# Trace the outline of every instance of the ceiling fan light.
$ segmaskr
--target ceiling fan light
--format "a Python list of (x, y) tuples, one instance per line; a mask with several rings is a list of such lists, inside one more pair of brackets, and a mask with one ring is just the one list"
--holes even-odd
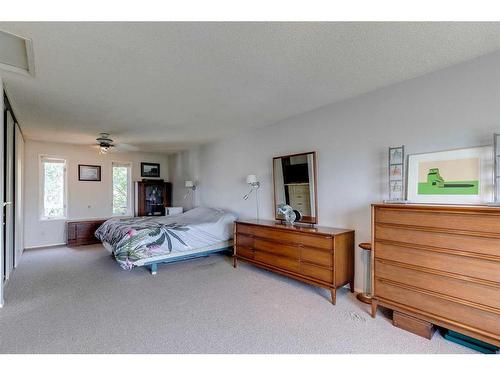
[(107, 154), (109, 147), (105, 146), (100, 146), (100, 153), (103, 154)]

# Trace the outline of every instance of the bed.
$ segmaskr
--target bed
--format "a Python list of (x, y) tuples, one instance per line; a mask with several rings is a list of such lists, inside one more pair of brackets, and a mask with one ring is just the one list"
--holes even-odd
[(149, 268), (152, 274), (156, 274), (159, 264), (189, 259), (209, 255), (213, 253), (232, 250), (233, 225), (238, 216), (225, 210), (203, 207), (199, 207), (177, 215), (157, 217), (114, 218), (106, 221), (96, 230), (95, 235), (112, 254), (121, 267), (126, 270), (141, 266)]

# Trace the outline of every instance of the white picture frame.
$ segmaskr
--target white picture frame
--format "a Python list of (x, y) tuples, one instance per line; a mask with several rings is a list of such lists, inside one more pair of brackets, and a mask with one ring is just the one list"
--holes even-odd
[[(408, 160), (407, 200), (412, 203), (451, 204), (465, 204), (478, 205), (488, 204), (493, 201), (494, 189), (494, 171), (493, 146), (481, 146), (477, 147), (408, 155)], [(443, 162), (459, 163), (462, 161), (466, 162), (470, 165), (474, 165), (476, 159), (478, 159), (477, 172), (478, 170), (478, 179), (477, 194), (469, 192), (466, 194), (448, 194), (444, 193), (434, 194), (427, 192), (423, 194), (422, 184), (419, 192), (419, 182), (423, 184), (422, 166), (430, 166), (434, 161), (438, 165), (443, 165)], [(452, 180), (447, 185), (453, 186)]]

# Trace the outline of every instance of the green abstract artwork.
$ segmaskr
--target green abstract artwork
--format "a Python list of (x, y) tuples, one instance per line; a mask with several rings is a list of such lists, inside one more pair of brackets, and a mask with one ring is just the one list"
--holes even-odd
[(478, 195), (480, 191), (479, 186), (479, 159), (475, 158), (467, 159), (451, 160), (435, 162), (425, 162), (419, 165), (419, 173), (418, 194), (423, 195)]

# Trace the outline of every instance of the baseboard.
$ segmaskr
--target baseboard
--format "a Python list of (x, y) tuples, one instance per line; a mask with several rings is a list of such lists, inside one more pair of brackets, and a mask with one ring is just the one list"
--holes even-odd
[(37, 246), (25, 247), (24, 250), (34, 250), (52, 248), (57, 247), (66, 246), (66, 243), (60, 243), (56, 244), (44, 245)]

